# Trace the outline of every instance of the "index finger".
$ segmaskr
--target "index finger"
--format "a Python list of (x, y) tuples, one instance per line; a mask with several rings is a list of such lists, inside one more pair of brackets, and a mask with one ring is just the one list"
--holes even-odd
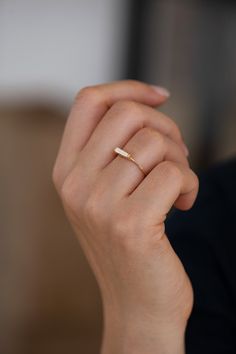
[(86, 143), (97, 125), (104, 115), (115, 102), (127, 99), (139, 102), (151, 106), (157, 106), (163, 103), (169, 96), (168, 91), (160, 87), (155, 87), (139, 81), (131, 80), (127, 80), (123, 81), (116, 81), (106, 84), (97, 85), (83, 88), (78, 94), (75, 99), (75, 101), (68, 118), (64, 132), (57, 160), (54, 168), (53, 177), (57, 185), (61, 186), (65, 178), (73, 167), (77, 158), (79, 152)]

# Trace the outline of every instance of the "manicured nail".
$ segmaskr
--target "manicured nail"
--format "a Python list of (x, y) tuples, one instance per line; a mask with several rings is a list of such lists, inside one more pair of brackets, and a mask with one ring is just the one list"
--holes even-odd
[(166, 88), (158, 86), (152, 85), (151, 86), (155, 91), (157, 93), (162, 96), (166, 97), (166, 98), (170, 97), (170, 93)]

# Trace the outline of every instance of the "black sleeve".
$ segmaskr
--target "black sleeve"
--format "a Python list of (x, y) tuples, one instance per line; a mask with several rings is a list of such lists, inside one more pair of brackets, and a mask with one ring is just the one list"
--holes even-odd
[(192, 283), (194, 292), (194, 307), (188, 323), (186, 334), (186, 354), (236, 354), (236, 278), (236, 198), (236, 163), (224, 163), (223, 165), (213, 168), (207, 173), (201, 176), (199, 194), (194, 206), (188, 211), (175, 210), (167, 219), (166, 226), (166, 232), (174, 249), (180, 258)]

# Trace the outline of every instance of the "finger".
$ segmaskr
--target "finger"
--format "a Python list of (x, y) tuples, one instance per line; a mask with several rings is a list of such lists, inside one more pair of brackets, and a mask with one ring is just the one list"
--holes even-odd
[(167, 136), (178, 144), (182, 149), (184, 151), (182, 144), (181, 134), (177, 126), (170, 118), (148, 106), (138, 103), (130, 101), (120, 101), (115, 104), (112, 107), (107, 113), (97, 127), (82, 152), (82, 156), (84, 155), (86, 160), (88, 155), (94, 162), (88, 161), (90, 170), (98, 170), (103, 168), (114, 159), (114, 147), (123, 147), (131, 138), (136, 132), (146, 126), (154, 129)]
[(57, 184), (61, 184), (65, 177), (71, 169), (79, 152), (83, 147), (89, 138), (95, 128), (108, 109), (117, 101), (127, 99), (139, 102), (152, 106), (156, 106), (164, 102), (168, 97), (168, 93), (161, 88), (154, 89), (151, 85), (133, 80), (128, 80), (124, 81), (119, 81), (106, 84), (92, 86), (83, 88), (76, 97), (75, 102), (71, 110), (64, 132), (59, 152), (54, 170), (54, 177), (57, 181)]
[(132, 193), (129, 198), (132, 200), (132, 204), (138, 208), (137, 213), (140, 213), (144, 219), (149, 218), (146, 220), (152, 220), (154, 225), (160, 218), (164, 220), (167, 214), (173, 205), (182, 210), (187, 210), (192, 206), (196, 198), (198, 190), (198, 179), (195, 173), (188, 167), (176, 162), (164, 161), (157, 165)]
[(108, 185), (112, 182), (112, 188), (109, 189), (109, 196), (113, 201), (121, 199), (125, 196), (128, 196), (141, 182), (144, 178), (156, 165), (165, 160), (176, 162), (189, 167), (189, 164), (185, 155), (179, 145), (166, 136), (155, 130), (148, 127), (139, 130), (127, 143), (124, 147), (124, 150), (130, 153), (135, 160), (143, 169), (144, 173), (143, 173), (136, 164), (129, 160), (118, 155), (114, 160), (103, 169), (100, 180), (103, 185), (102, 189), (106, 190)]

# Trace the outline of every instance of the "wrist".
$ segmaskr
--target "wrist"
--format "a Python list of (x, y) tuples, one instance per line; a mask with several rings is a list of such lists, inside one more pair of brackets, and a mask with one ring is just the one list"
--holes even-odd
[(127, 314), (124, 316), (112, 316), (104, 314), (104, 330), (103, 337), (102, 354), (180, 354), (184, 354), (185, 350), (185, 334), (186, 324), (179, 324), (161, 319), (156, 319), (151, 316), (145, 315), (136, 316), (136, 315)]

